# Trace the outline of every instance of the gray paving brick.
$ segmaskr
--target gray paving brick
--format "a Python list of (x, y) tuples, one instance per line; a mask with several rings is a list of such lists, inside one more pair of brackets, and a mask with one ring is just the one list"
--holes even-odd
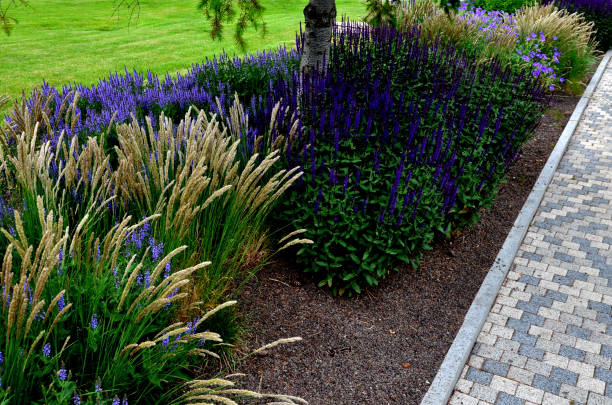
[(509, 318), (506, 324), (506, 327), (511, 328), (515, 330), (520, 331), (527, 333), (530, 327), (530, 323), (513, 318)]
[(557, 395), (560, 389), (561, 382), (551, 378), (547, 378), (537, 373), (534, 378), (533, 385), (534, 388), (537, 388), (542, 390)]
[(588, 309), (590, 309), (609, 315), (612, 309), (612, 307), (609, 305), (591, 300), (589, 300), (588, 307)]
[(482, 370), (489, 373), (498, 375), (506, 377), (507, 373), (510, 366), (491, 359), (486, 359), (483, 365)]
[(519, 300), (516, 306), (516, 308), (526, 312), (529, 312), (535, 314), (537, 313), (540, 307), (540, 305), (536, 304), (536, 303), (523, 301)]
[(564, 276), (555, 275), (553, 278), (553, 282), (561, 284), (568, 286), (573, 286), (573, 284), (574, 280), (572, 278)]
[(545, 320), (545, 318), (544, 317), (527, 312), (524, 312), (521, 318), (521, 321), (527, 322), (532, 325), (541, 326), (542, 326)]
[(592, 332), (586, 329), (578, 327), (574, 325), (568, 325), (566, 333), (573, 336), (586, 340), (588, 340)]
[(535, 346), (537, 339), (537, 337), (530, 335), (527, 333), (520, 331), (515, 331), (513, 335), (512, 340), (529, 345), (534, 346)]
[(553, 256), (555, 258), (562, 261), (569, 263), (573, 263), (574, 261), (574, 257), (570, 255), (560, 252), (555, 252)]
[[(548, 235), (546, 235), (543, 240), (545, 242), (560, 246), (563, 240), (555, 238)], [(561, 207), (563, 206), (557, 205), (561, 208), (557, 208), (559, 209), (563, 208)]]
[(594, 373), (595, 378), (599, 379), (607, 383), (612, 383), (612, 371), (611, 371), (597, 367), (595, 370), (595, 375)]
[(470, 381), (476, 382), (485, 386), (489, 385), (493, 376), (492, 374), (479, 370), (470, 367), (466, 375), (466, 379)]
[(574, 360), (583, 361), (585, 357), (585, 352), (581, 350), (574, 348), (566, 346), (562, 346), (559, 352), (559, 355), (566, 357), (567, 357)]
[[(523, 274), (519, 280), (520, 282), (533, 285), (536, 286), (539, 284), (540, 280), (539, 278), (534, 277), (524, 274)], [(524, 253), (523, 257), (533, 260), (541, 261), (541, 256), (539, 255), (534, 254), (526, 252), (527, 253)], [(538, 259), (534, 259), (530, 257), (526, 257), (525, 255), (530, 255), (533, 257), (537, 256), (540, 258)]]
[(601, 355), (605, 357), (612, 358), (612, 346), (604, 345), (602, 345), (601, 350)]
[(549, 290), (548, 289), (546, 296), (556, 301), (563, 302), (565, 303), (567, 301), (568, 295), (557, 291)]
[(542, 359), (544, 355), (544, 350), (535, 347), (530, 345), (522, 344), (519, 350), (519, 354), (536, 360), (542, 360)]
[(539, 306), (543, 306), (549, 308), (552, 306), (552, 298), (541, 296), (535, 295), (531, 298), (530, 302), (535, 304)]
[(553, 367), (550, 378), (559, 382), (574, 386), (576, 385), (578, 378), (578, 374), (568, 370), (562, 369), (557, 367)]
[(521, 399), (514, 396), (509, 395), (503, 392), (500, 392), (495, 403), (495, 405), (522, 405), (526, 402), (525, 401)]
[(605, 313), (598, 312), (596, 319), (598, 322), (608, 324), (612, 324), (612, 315)]
[(586, 281), (588, 276), (587, 275), (587, 274), (571, 270), (569, 270), (566, 275), (568, 277), (572, 279), (573, 280), (577, 280)]

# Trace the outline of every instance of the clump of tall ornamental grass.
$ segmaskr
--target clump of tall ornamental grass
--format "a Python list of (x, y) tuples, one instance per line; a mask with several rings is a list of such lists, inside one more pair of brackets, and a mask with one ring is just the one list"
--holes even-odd
[(114, 187), (121, 206), (119, 211), (142, 215), (152, 212), (162, 214), (158, 225), (153, 225), (152, 234), (166, 247), (171, 249), (185, 240), (193, 241), (191, 255), (211, 260), (213, 264), (196, 276), (197, 288), (195, 295), (200, 299), (207, 296), (213, 303), (237, 283), (244, 282), (265, 260), (265, 221), (279, 198), (302, 174), (298, 166), (288, 170), (276, 169), (280, 151), (273, 146), (270, 153), (264, 156), (254, 152), (243, 165), (240, 159), (241, 132), (248, 131), (247, 120), (237, 98), (229, 113), (233, 119), (228, 126), (231, 130), (219, 128), (223, 125), (213, 116), (210, 120), (202, 110), (194, 119), (187, 113), (184, 120), (176, 128), (169, 119), (161, 115), (159, 128), (155, 130), (147, 118), (147, 129), (140, 127), (135, 118), (131, 124), (122, 124), (117, 127), (119, 145), (116, 149), (118, 160)]
[(606, 51), (612, 47), (612, 0), (547, 0), (542, 2), (546, 4), (550, 3), (554, 4), (560, 9), (564, 9), (571, 13), (579, 13), (588, 21), (594, 23), (595, 34), (595, 38), (598, 44), (598, 48), (602, 51)]
[[(236, 403), (241, 398), (267, 398), (275, 403), (293, 404), (306, 402), (295, 397), (261, 394), (235, 388), (231, 377), (193, 380), (188, 369), (209, 357), (215, 359), (217, 349), (223, 342), (220, 334), (205, 329), (211, 316), (236, 302), (230, 301), (208, 310), (200, 303), (189, 300), (193, 276), (211, 262), (202, 262), (186, 268), (168, 265), (179, 254), (191, 250), (185, 245), (166, 253), (157, 251), (144, 244), (137, 246), (138, 234), (149, 229), (147, 225), (160, 220), (158, 213), (133, 224), (128, 215), (102, 236), (94, 231), (86, 214), (76, 228), (67, 227), (62, 217), (44, 207), (43, 197), (37, 197), (32, 220), (38, 220), (39, 235), (27, 235), (22, 213), (15, 211), (15, 236), (3, 228), (2, 233), (10, 241), (2, 257), (0, 316), (0, 380), (0, 401), (7, 403), (109, 404), (148, 403), (154, 404)], [(300, 340), (292, 338), (277, 343)], [(38, 244), (30, 244), (33, 237)]]
[(539, 58), (541, 63), (554, 63), (554, 74), (558, 77), (562, 77), (571, 82), (582, 82), (595, 60), (596, 40), (594, 24), (588, 21), (580, 14), (561, 9), (551, 4), (543, 5), (536, 5), (519, 10), (514, 15), (515, 25), (518, 30), (520, 41), (517, 45), (516, 51), (521, 52), (523, 56), (532, 51), (537, 55), (545, 55), (530, 59), (534, 62)]
[(459, 9), (459, 13), (452, 12), (448, 14), (432, 0), (406, 0), (398, 3), (395, 10), (398, 27), (410, 29), (417, 25), (423, 39), (428, 42), (439, 40), (446, 44), (454, 44), (470, 53), (475, 53), (478, 57), (480, 62), (484, 62), (496, 57), (506, 57), (516, 41), (518, 35), (512, 24), (512, 19), (510, 15), (501, 11), (495, 11), (489, 12), (479, 9), (473, 12), (467, 12), (468, 8), (464, 3)]
[(547, 83), (552, 91), (557, 85), (567, 82), (582, 82), (595, 60), (596, 52), (595, 30), (592, 23), (587, 22), (581, 15), (560, 10), (553, 6), (543, 6), (536, 4), (523, 7), (512, 14), (498, 10), (486, 10), (479, 8), (468, 2), (463, 2), (456, 12), (446, 13), (430, 0), (408, 0), (397, 4), (395, 10), (398, 26), (410, 30), (417, 23), (423, 38), (429, 42), (438, 39), (445, 44), (451, 44), (476, 55), (481, 64), (495, 58), (519, 68), (527, 69)]
[[(36, 98), (40, 109), (24, 109), (18, 113), (6, 133), (7, 140), (0, 151), (0, 164), (5, 170), (5, 182), (12, 184), (24, 207), (24, 215), (33, 215), (36, 195), (42, 197), (46, 208), (59, 214), (68, 226), (74, 228), (87, 216), (92, 226), (100, 235), (111, 229), (116, 221), (126, 215), (136, 218), (160, 215), (160, 220), (151, 224), (147, 235), (138, 241), (139, 246), (149, 244), (153, 251), (170, 250), (187, 243), (191, 249), (173, 259), (173, 265), (190, 266), (201, 260), (210, 260), (213, 264), (195, 274), (194, 297), (207, 303), (217, 303), (224, 294), (244, 281), (270, 257), (265, 224), (266, 218), (287, 188), (302, 175), (298, 167), (288, 170), (278, 168), (279, 151), (275, 150), (263, 156), (254, 153), (243, 163), (240, 151), (244, 141), (241, 134), (249, 131), (247, 119), (237, 98), (227, 114), (227, 119), (190, 109), (178, 126), (161, 114), (157, 130), (147, 117), (147, 127), (141, 127), (134, 116), (131, 124), (121, 124), (115, 127), (117, 143), (112, 149), (105, 144), (105, 136), (89, 137), (81, 143), (78, 136), (69, 137), (64, 133), (39, 139), (40, 121), (48, 121), (47, 101), (41, 96)], [(65, 110), (75, 112), (77, 96)], [(275, 139), (280, 144), (285, 137), (279, 135)], [(36, 221), (25, 221), (29, 224), (36, 228)], [(300, 243), (306, 241), (292, 240), (287, 243)]]

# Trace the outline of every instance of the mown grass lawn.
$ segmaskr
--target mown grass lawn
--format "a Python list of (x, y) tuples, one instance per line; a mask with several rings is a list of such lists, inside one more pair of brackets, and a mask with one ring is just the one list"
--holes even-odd
[[(13, 8), (10, 14), (18, 20), (10, 36), (0, 33), (0, 93), (16, 98), (24, 88), (27, 92), (41, 85), (43, 79), (56, 86), (71, 82), (91, 84), (111, 72), (122, 71), (126, 68), (159, 73), (185, 71), (192, 64), (219, 53), (224, 49), (229, 54), (243, 54), (233, 41), (233, 26), (228, 26), (222, 41), (213, 41), (210, 37), (210, 25), (197, 9), (198, 0), (179, 1), (141, 0), (140, 16), (130, 21), (127, 9), (114, 16), (115, 2), (111, 0), (29, 0), (30, 7)], [(251, 29), (245, 36), (248, 52), (274, 48), (280, 45), (293, 46), (296, 31), (303, 16), (302, 12), (307, 0), (261, 0), (266, 9), (264, 18), (268, 29), (265, 37)], [(336, 0), (338, 15), (346, 15), (353, 19), (361, 18), (366, 10), (361, 0)]]

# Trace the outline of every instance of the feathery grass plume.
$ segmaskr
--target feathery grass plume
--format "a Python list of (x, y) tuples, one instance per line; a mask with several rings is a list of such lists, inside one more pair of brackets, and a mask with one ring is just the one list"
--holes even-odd
[(515, 23), (522, 39), (531, 34), (537, 34), (539, 38), (545, 38), (545, 42), (538, 46), (544, 50), (544, 46), (555, 46), (559, 49), (558, 64), (560, 71), (558, 75), (569, 81), (582, 81), (594, 62), (596, 53), (597, 44), (595, 38), (595, 31), (593, 22), (588, 22), (582, 14), (557, 8), (554, 4), (543, 5), (537, 4), (519, 10), (514, 14)]
[(1, 109), (10, 102), (10, 101), (9, 97), (3, 94), (0, 94), (0, 109)]
[(287, 338), (279, 339), (275, 341), (265, 345), (259, 348), (252, 352), (252, 354), (256, 354), (264, 351), (279, 345), (297, 342), (302, 340), (302, 338), (300, 337), (290, 337), (292, 338)]
[[(99, 214), (113, 198), (111, 175), (110, 158), (104, 151), (104, 145), (90, 137), (84, 145), (80, 145), (78, 137), (74, 136), (69, 141), (69, 148), (66, 147), (63, 133), (55, 137), (53, 132), (44, 134), (47, 140), (43, 142), (39, 141), (39, 122), (30, 123), (31, 119), (26, 109), (24, 131), (14, 134), (15, 147), (0, 150), (0, 165), (9, 168), (14, 175), (20, 191), (27, 201), (35, 201), (36, 196), (42, 196), (46, 208), (61, 214), (66, 221), (73, 227), (87, 214)], [(68, 106), (68, 112), (76, 110), (73, 103)], [(29, 213), (26, 209), (24, 215)]]
[[(38, 197), (37, 212), (33, 217), (40, 221), (41, 236), (36, 247), (29, 244), (28, 237), (19, 219), (19, 230), (14, 238), (10, 233), (11, 242), (6, 249), (2, 263), (2, 277), (0, 281), (3, 303), (0, 307), (0, 324), (5, 325), (3, 355), (4, 359), (2, 380), (4, 384), (17, 392), (26, 392), (36, 385), (28, 375), (40, 366), (35, 363), (37, 356), (32, 355), (48, 337), (53, 328), (69, 311), (70, 305), (65, 306), (51, 321), (50, 317), (42, 315), (51, 313), (55, 301), (49, 306), (45, 291), (49, 290), (50, 276), (58, 261), (58, 252), (68, 236), (64, 231), (61, 220), (56, 221), (51, 211), (45, 218), (42, 198)], [(12, 283), (17, 274), (18, 283)], [(20, 218), (18, 210), (15, 215)], [(4, 228), (3, 233), (8, 234)]]
[[(451, 10), (448, 14), (432, 0), (403, 0), (395, 6), (396, 19), (399, 27), (404, 30), (413, 30), (418, 27), (422, 43), (431, 43), (439, 41), (446, 45), (453, 45), (465, 49), (470, 53), (476, 53), (479, 63), (485, 63), (497, 57), (509, 58), (515, 46), (516, 38), (516, 33), (512, 26), (513, 17), (506, 13), (494, 12), (495, 14), (484, 16), (480, 14), (461, 12), (466, 6), (461, 7), (459, 12)], [(496, 21), (492, 25), (490, 21)]]
[[(146, 126), (141, 126), (134, 116), (131, 123), (116, 126), (119, 145), (115, 147), (119, 165), (113, 176), (113, 186), (122, 207), (136, 207), (139, 216), (154, 212), (161, 215), (160, 221), (153, 224), (153, 236), (171, 250), (178, 246), (177, 240), (199, 240), (189, 258), (182, 254), (175, 259), (189, 267), (191, 260), (211, 259), (212, 265), (196, 276), (198, 292), (206, 303), (216, 303), (234, 280), (243, 281), (254, 269), (243, 270), (248, 257), (267, 257), (253, 253), (263, 248), (262, 240), (265, 233), (265, 219), (277, 199), (301, 174), (298, 168), (273, 173), (275, 164), (279, 159), (279, 152), (274, 150), (262, 159), (255, 153), (241, 169), (238, 151), (244, 134), (248, 129), (248, 118), (236, 97), (227, 118), (206, 115), (202, 110), (195, 117), (190, 109), (178, 126), (162, 114), (159, 119), (159, 127), (156, 131), (150, 118), (146, 118)], [(219, 103), (219, 111), (224, 112)], [(163, 267), (158, 265), (156, 271)]]
[[(49, 105), (52, 100), (52, 96), (44, 96), (39, 90), (35, 89), (28, 99), (24, 90), (20, 102), (15, 100), (12, 112), (9, 119), (4, 121), (5, 125), (4, 129), (0, 125), (0, 133), (9, 139), (14, 139), (23, 133), (29, 134), (33, 134), (35, 126), (40, 123), (44, 123), (46, 129), (49, 133), (53, 133), (49, 118)], [(67, 101), (72, 94), (67, 94), (64, 99), (65, 103), (62, 103), (60, 110), (67, 106)]]

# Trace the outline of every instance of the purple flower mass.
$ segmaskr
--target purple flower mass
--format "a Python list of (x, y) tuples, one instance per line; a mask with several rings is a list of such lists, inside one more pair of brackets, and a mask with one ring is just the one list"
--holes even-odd
[[(96, 134), (108, 126), (111, 116), (116, 113), (115, 123), (126, 122), (133, 115), (142, 124), (148, 119), (157, 127), (156, 114), (163, 109), (177, 123), (191, 105), (216, 113), (232, 104), (235, 84), (222, 82), (218, 72), (228, 66), (258, 68), (270, 76), (256, 94), (247, 93), (241, 100), (249, 118), (249, 131), (240, 142), (239, 155), (246, 159), (253, 153), (255, 140), (271, 131), (268, 127), (272, 110), (278, 102), (277, 126), (270, 137), (289, 132), (291, 117), (295, 116), (301, 129), (288, 146), (284, 160), (285, 168), (304, 167), (304, 178), (290, 189), (306, 207), (307, 228), (318, 222), (323, 226), (351, 224), (344, 211), (373, 229), (377, 223), (409, 229), (412, 224), (416, 233), (427, 225), (421, 214), (430, 211), (444, 216), (450, 214), (457, 201), (463, 202), (467, 177), (490, 173), (491, 162), (499, 162), (498, 172), (505, 170), (512, 162), (520, 145), (508, 131), (514, 118), (486, 97), (489, 88), (496, 86), (505, 103), (521, 102), (507, 109), (515, 114), (525, 105), (536, 105), (546, 98), (548, 85), (533, 75), (544, 76), (549, 74), (555, 55), (536, 49), (548, 45), (543, 34), (530, 33), (526, 39), (520, 39), (515, 59), (529, 67), (522, 73), (496, 60), (477, 65), (474, 55), (436, 43), (423, 43), (418, 32), (396, 31), (390, 27), (370, 28), (366, 26), (334, 34), (330, 56), (330, 70), (300, 77), (298, 67), (303, 38), (297, 38), (295, 51), (280, 50), (247, 57), (243, 60), (222, 57), (194, 67), (185, 75), (159, 77), (149, 72), (145, 76), (135, 73), (115, 74), (93, 86), (70, 85), (58, 90), (45, 83), (42, 92), (51, 97), (52, 112), (49, 120), (54, 133), (41, 135), (49, 139), (56, 151), (60, 131), (66, 131), (65, 143), (78, 134)], [(500, 31), (514, 42), (519, 32), (498, 12), (481, 11), (467, 11), (462, 17), (482, 28), (485, 36)], [(151, 223), (146, 222), (126, 239), (125, 252), (129, 256), (149, 246), (154, 263), (162, 257), (164, 245), (153, 238)], [(74, 131), (67, 125), (61, 106), (74, 99), (74, 89), (80, 94)], [(137, 285), (148, 287), (152, 281), (148, 269), (137, 277)], [(90, 320), (92, 331), (98, 327), (96, 314)], [(482, 183), (484, 193), (490, 190), (489, 178)], [(119, 276), (114, 270), (115, 286), (119, 286)], [(83, 199), (75, 189), (75, 203)], [(463, 149), (465, 144), (476, 145), (468, 151)], [(88, 173), (78, 173), (86, 182)], [(432, 208), (421, 204), (439, 204)], [(163, 276), (171, 272), (169, 264)], [(159, 159), (153, 152), (149, 159)]]
[[(49, 118), (49, 122), (54, 130), (53, 134), (42, 134), (45, 139), (49, 139), (53, 147), (57, 146), (61, 131), (65, 131), (67, 140), (79, 133), (96, 133), (106, 128), (115, 113), (115, 122), (120, 123), (130, 121), (132, 113), (144, 125), (146, 116), (150, 118), (155, 127), (158, 117), (152, 111), (159, 106), (172, 105), (185, 112), (191, 104), (219, 114), (216, 100), (217, 96), (224, 111), (232, 104), (234, 92), (231, 83), (218, 82), (210, 73), (226, 66), (237, 68), (244, 66), (251, 66), (257, 68), (266, 68), (271, 78), (270, 86), (274, 86), (275, 81), (282, 78), (289, 79), (293, 74), (298, 63), (299, 55), (297, 51), (280, 48), (278, 50), (248, 55), (242, 59), (229, 57), (225, 54), (201, 64), (196, 64), (185, 74), (178, 74), (175, 78), (167, 74), (162, 78), (150, 72), (143, 75), (125, 70), (123, 74), (116, 73), (90, 87), (78, 84), (70, 84), (58, 89), (43, 81), (42, 90), (43, 96), (52, 96), (51, 106), (55, 106)], [(246, 105), (245, 111), (249, 116), (250, 131), (247, 142), (252, 150), (255, 140), (266, 128), (271, 113), (280, 94), (267, 100), (256, 96), (242, 100)], [(82, 117), (77, 121), (73, 131), (65, 119), (61, 107), (65, 97), (71, 103), (75, 92), (79, 93), (80, 102), (74, 114)], [(132, 240), (139, 250), (143, 242), (142, 234), (132, 235)], [(283, 103), (279, 111), (279, 123), (283, 122), (287, 109), (287, 103)], [(291, 111), (295, 110), (297, 100), (292, 100)], [(272, 93), (283, 88), (271, 89)], [(145, 224), (149, 230), (151, 224)], [(76, 194), (75, 199), (81, 199)]]
[(51, 345), (48, 343), (43, 346), (43, 355), (48, 358), (51, 352)]
[(91, 318), (91, 326), (92, 330), (95, 330), (98, 326), (98, 322), (97, 315), (94, 313)]
[(67, 379), (68, 373), (66, 369), (65, 368), (61, 368), (58, 372), (58, 378), (63, 381), (64, 381)]
[(63, 310), (64, 306), (65, 307), (64, 297), (65, 296), (61, 295), (57, 303), (59, 311)]

